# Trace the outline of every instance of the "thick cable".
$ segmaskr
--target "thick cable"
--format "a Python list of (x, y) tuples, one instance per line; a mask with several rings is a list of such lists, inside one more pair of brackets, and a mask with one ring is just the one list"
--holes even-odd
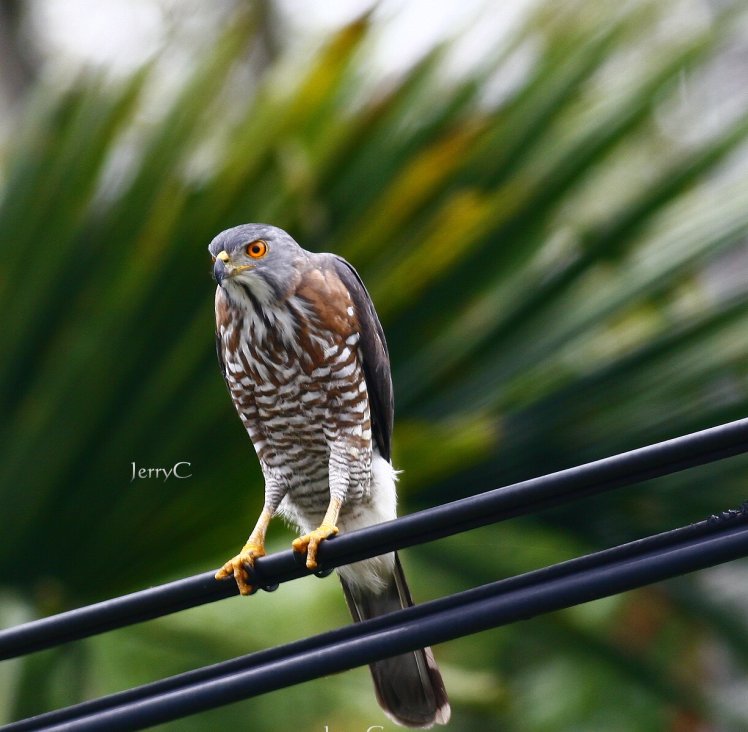
[[(323, 542), (318, 553), (319, 568), (326, 570), (362, 559), (433, 540), (598, 493), (721, 459), (748, 451), (748, 419), (743, 419), (568, 469), (514, 484), (424, 510)], [(234, 582), (216, 582), (211, 571), (0, 631), (0, 660), (17, 656), (218, 600), (238, 594)], [(256, 564), (256, 582), (264, 588), (274, 588), (280, 583), (310, 574), (291, 550), (261, 558)]]
[(8, 732), (35, 730), (79, 732), (140, 729), (272, 691), (428, 645), (449, 640), (618, 593), (748, 555), (748, 511), (743, 508), (694, 524), (483, 586), (286, 645), (269, 649), (8, 725), (2, 729)]

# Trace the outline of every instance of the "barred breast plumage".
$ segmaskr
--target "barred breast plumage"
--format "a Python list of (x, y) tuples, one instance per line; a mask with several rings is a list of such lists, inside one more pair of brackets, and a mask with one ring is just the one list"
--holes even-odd
[[(282, 320), (256, 310), (226, 308), (219, 288), (216, 308), (224, 313), (219, 333), (228, 386), (240, 417), (251, 438), (264, 472), (276, 475), (286, 491), (278, 509), (303, 530), (310, 530), (321, 522), (329, 497), (328, 475), (331, 470), (347, 470), (349, 483), (346, 502), (340, 510), (343, 517), (353, 512), (356, 506), (370, 497), (372, 450), (372, 438), (367, 388), (361, 365), (358, 326), (350, 296), (329, 285), (314, 271), (299, 283), (298, 292), (289, 298), (287, 305), (292, 317)], [(328, 295), (325, 308), (344, 308), (344, 313), (332, 321), (336, 328), (326, 327), (315, 313), (323, 295)], [(345, 456), (331, 455), (330, 445), (345, 444)]]

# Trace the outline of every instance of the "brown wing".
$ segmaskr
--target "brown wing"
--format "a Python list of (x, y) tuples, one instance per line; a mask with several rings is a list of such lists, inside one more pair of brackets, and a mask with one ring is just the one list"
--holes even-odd
[(389, 355), (384, 333), (370, 296), (357, 272), (347, 261), (335, 255), (331, 255), (332, 266), (350, 293), (361, 328), (359, 345), (362, 353), (362, 363), (370, 403), (372, 426), (372, 435), (381, 455), (387, 460), (391, 460), (391, 443), (394, 415), (394, 402)]

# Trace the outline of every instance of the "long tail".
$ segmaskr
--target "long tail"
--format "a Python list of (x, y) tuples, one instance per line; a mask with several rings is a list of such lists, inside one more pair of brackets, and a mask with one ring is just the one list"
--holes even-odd
[[(450, 717), (450, 707), (442, 678), (430, 648), (426, 648), (373, 663), (370, 667), (378, 702), (392, 720), (404, 726), (415, 728), (428, 728), (435, 724), (446, 724)], [(393, 573), (383, 590), (378, 592), (346, 582), (344, 577), (340, 577), (347, 603), (355, 622), (375, 617), (409, 606), (413, 604), (399, 559), (395, 553)]]

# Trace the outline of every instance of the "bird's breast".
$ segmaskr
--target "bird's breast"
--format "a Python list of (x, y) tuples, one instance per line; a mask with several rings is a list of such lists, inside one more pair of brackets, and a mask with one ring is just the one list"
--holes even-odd
[(235, 404), (262, 459), (273, 452), (299, 452), (305, 450), (328, 452), (330, 443), (341, 438), (357, 445), (358, 449), (371, 451), (371, 428), (367, 388), (360, 362), (357, 333), (342, 334), (317, 327), (308, 327), (299, 330), (290, 339), (271, 332), (265, 323), (260, 329), (248, 322), (237, 339), (234, 329), (228, 327), (222, 337), (227, 380)]

